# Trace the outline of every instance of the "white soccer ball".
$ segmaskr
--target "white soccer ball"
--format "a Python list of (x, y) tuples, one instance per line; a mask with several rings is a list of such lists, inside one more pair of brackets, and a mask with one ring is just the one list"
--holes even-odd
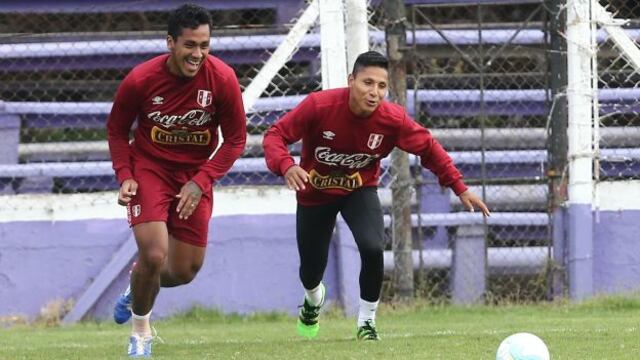
[(544, 342), (538, 336), (528, 333), (516, 333), (503, 340), (498, 348), (496, 356), (496, 360), (550, 360), (550, 355), (548, 349)]

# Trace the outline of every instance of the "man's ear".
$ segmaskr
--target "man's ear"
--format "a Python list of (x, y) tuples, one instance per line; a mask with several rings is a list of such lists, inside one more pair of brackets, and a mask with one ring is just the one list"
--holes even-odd
[(171, 35), (167, 35), (167, 47), (169, 50), (173, 50), (174, 46), (175, 46), (175, 42), (172, 36)]

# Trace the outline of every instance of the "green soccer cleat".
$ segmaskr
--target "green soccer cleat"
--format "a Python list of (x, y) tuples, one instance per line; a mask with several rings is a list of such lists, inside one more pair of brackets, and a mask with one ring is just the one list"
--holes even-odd
[(324, 302), (325, 294), (326, 291), (323, 284), (321, 282), (322, 300), (318, 306), (314, 306), (310, 305), (305, 297), (303, 305), (301, 306), (299, 316), (297, 322), (297, 331), (300, 336), (305, 337), (310, 339), (316, 337), (319, 331), (319, 317), (321, 308)]
[(358, 340), (369, 341), (377, 341), (381, 340), (376, 330), (375, 325), (372, 320), (367, 320), (364, 325), (357, 328), (357, 335), (356, 335)]

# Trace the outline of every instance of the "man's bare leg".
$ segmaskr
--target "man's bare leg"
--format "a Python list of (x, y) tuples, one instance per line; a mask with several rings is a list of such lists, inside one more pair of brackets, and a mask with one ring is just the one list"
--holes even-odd
[(143, 336), (151, 336), (151, 331), (149, 321), (149, 316), (160, 288), (160, 277), (162, 270), (167, 262), (169, 247), (169, 242), (167, 228), (165, 222), (149, 222), (136, 225), (133, 228), (134, 233), (138, 247), (138, 258), (137, 263), (131, 274), (132, 307), (133, 319), (132, 324), (133, 332)]
[(190, 244), (179, 240), (169, 234), (169, 244), (168, 259), (161, 273), (161, 279), (160, 286), (165, 287), (173, 287), (189, 283), (193, 280), (203, 264), (206, 248)]

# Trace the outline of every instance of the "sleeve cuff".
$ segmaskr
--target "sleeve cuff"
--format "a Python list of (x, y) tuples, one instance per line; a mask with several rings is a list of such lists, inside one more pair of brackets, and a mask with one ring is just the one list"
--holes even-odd
[(134, 178), (133, 177), (132, 171), (128, 168), (124, 167), (126, 168), (120, 168), (120, 169), (116, 171), (116, 177), (120, 185), (121, 184), (125, 181), (125, 180), (130, 179)]
[(468, 190), (467, 186), (466, 186), (462, 180), (463, 179), (458, 179), (457, 181), (450, 185), (450, 187), (454, 192), (455, 194), (459, 196), (459, 195)]
[(212, 182), (210, 178), (206, 173), (202, 172), (198, 172), (191, 180), (192, 181), (198, 185), (203, 192), (206, 192), (210, 190), (212, 186)]
[(295, 165), (295, 163), (292, 158), (287, 158), (280, 163), (280, 171), (282, 176), (284, 176), (287, 170), (293, 166)]

